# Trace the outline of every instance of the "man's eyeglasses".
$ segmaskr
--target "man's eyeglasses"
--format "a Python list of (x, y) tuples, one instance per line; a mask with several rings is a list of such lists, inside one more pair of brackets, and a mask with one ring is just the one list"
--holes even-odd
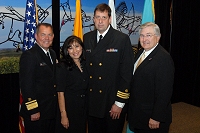
[(140, 35), (139, 37), (141, 38), (145, 38), (145, 37), (149, 39), (156, 34), (149, 34), (145, 35), (141, 34)]

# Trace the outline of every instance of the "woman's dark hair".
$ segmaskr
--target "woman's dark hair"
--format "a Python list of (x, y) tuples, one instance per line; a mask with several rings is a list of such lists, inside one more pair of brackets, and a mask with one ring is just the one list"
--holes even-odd
[(80, 57), (80, 61), (81, 63), (84, 59), (85, 61), (84, 50), (84, 45), (82, 41), (79, 37), (72, 35), (73, 36), (69, 36), (65, 41), (62, 47), (61, 52), (61, 56), (62, 56), (60, 61), (62, 62), (60, 63), (64, 63), (68, 70), (72, 70), (73, 66), (75, 66), (75, 64), (73, 60), (69, 54), (68, 52), (68, 48), (72, 46), (71, 45), (75, 42), (76, 42), (82, 46), (82, 53)]

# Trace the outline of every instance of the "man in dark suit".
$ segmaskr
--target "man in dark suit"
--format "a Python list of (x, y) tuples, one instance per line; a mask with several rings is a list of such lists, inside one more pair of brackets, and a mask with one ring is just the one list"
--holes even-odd
[(94, 16), (93, 20), (95, 25), (96, 30), (89, 32), (84, 35), (84, 43), (86, 51), (86, 55), (87, 69), (89, 73), (90, 77), (89, 82), (89, 116), (88, 129), (89, 133), (121, 133), (123, 129), (127, 107), (127, 102), (129, 98), (129, 91), (132, 74), (133, 62), (133, 52), (130, 41), (129, 37), (125, 34), (121, 32), (116, 30), (110, 25), (111, 21), (111, 11), (110, 7), (106, 4), (98, 4), (94, 11)]
[[(132, 81), (131, 86), (131, 92), (129, 102), (129, 109), (128, 116), (129, 128), (136, 133), (168, 133), (170, 124), (172, 120), (172, 111), (170, 99), (171, 99), (173, 89), (174, 73), (174, 65), (171, 57), (167, 51), (159, 44), (159, 40), (161, 36), (159, 27), (155, 23), (148, 22), (140, 26), (139, 32), (142, 49), (138, 51), (138, 53), (136, 56), (134, 67), (134, 72)], [(144, 60), (140, 64), (141, 57), (142, 59), (144, 54)]]
[[(56, 55), (53, 50), (49, 48), (52, 44), (54, 36), (53, 32), (53, 28), (50, 24), (46, 23), (41, 23), (37, 25), (35, 37), (36, 41), (35, 45), (29, 50), (22, 53), (20, 60), (20, 73), (19, 71), (21, 92), (23, 97), (23, 101), (22, 106), (20, 111), (20, 115), (24, 118), (25, 129), (26, 133), (54, 133), (55, 117), (56, 112), (57, 98), (55, 84), (55, 75)], [(50, 57), (46, 56), (47, 52), (49, 52)]]

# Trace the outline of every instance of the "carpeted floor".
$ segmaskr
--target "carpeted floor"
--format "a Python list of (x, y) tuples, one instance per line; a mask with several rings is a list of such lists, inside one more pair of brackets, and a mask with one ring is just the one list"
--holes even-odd
[(173, 115), (173, 119), (172, 124), (171, 124), (169, 133), (200, 133), (200, 107), (197, 107), (186, 103), (180, 102), (178, 103), (176, 103), (172, 104)]
[[(172, 119), (173, 119), (172, 123), (170, 127), (169, 133), (200, 133), (200, 107), (197, 107), (186, 103), (180, 102), (178, 103), (176, 103), (172, 104)], [(125, 123), (124, 129), (123, 133), (126, 133), (126, 124), (128, 123)]]

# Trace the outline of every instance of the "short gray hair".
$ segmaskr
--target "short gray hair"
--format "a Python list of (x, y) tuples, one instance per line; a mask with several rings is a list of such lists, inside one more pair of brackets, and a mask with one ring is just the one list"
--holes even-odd
[(154, 23), (150, 22), (145, 22), (147, 23), (142, 24), (139, 29), (139, 35), (141, 31), (141, 30), (147, 27), (153, 27), (154, 29), (155, 35), (160, 36), (161, 36), (160, 29), (158, 25)]

